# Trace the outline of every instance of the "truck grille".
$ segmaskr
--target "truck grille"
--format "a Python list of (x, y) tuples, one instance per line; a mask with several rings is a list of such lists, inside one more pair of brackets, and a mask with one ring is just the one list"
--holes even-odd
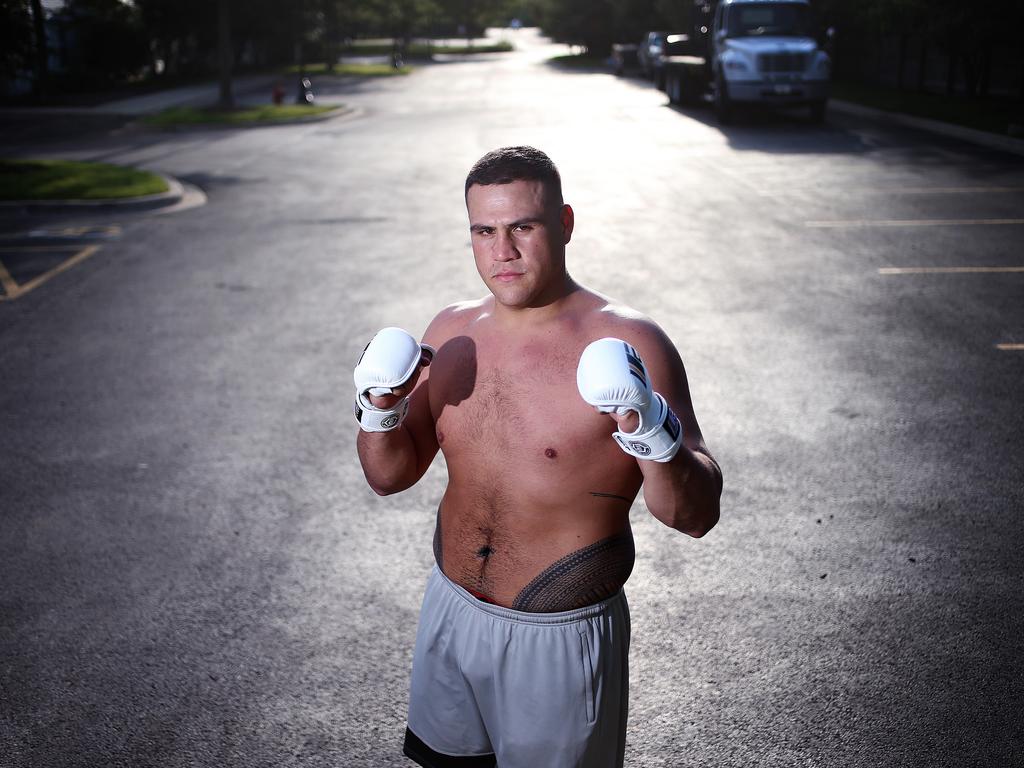
[(796, 72), (802, 72), (806, 69), (807, 63), (807, 55), (802, 53), (776, 53), (772, 54), (763, 54), (758, 57), (759, 67), (761, 71), (765, 73)]

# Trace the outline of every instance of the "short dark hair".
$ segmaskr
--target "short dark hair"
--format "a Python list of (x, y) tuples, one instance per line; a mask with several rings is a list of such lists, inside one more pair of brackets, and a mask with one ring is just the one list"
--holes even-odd
[(531, 146), (512, 146), (492, 150), (479, 159), (470, 170), (465, 183), (465, 194), (474, 184), (485, 185), (494, 185), (507, 184), (516, 181), (541, 181), (552, 195), (552, 200), (559, 204), (563, 203), (560, 175), (553, 161), (543, 152)]

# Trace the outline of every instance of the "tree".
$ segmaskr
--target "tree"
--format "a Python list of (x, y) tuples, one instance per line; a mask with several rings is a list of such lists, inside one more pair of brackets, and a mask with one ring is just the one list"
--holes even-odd
[(14, 75), (26, 69), (33, 55), (33, 20), (30, 10), (28, 0), (0, 0), (0, 75), (7, 76)]

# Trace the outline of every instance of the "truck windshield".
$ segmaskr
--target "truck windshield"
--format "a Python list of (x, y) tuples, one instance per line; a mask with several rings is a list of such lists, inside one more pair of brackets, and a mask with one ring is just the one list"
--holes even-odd
[(726, 10), (725, 29), (728, 37), (768, 36), (812, 37), (812, 20), (809, 6), (803, 3), (755, 3), (730, 5)]

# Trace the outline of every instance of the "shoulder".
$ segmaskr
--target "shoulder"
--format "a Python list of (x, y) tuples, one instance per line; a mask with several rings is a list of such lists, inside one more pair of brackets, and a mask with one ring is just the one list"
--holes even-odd
[(434, 317), (424, 334), (423, 341), (437, 348), (442, 344), (454, 336), (465, 333), (470, 326), (482, 317), (489, 311), (488, 304), (489, 297), (484, 297), (476, 300), (460, 301), (447, 306)]
[(665, 332), (652, 318), (629, 306), (604, 295), (587, 290), (587, 308), (582, 317), (582, 324), (585, 334), (593, 340), (605, 337), (614, 337), (628, 342), (639, 350), (642, 354), (646, 351), (653, 353), (675, 351), (674, 346)]

